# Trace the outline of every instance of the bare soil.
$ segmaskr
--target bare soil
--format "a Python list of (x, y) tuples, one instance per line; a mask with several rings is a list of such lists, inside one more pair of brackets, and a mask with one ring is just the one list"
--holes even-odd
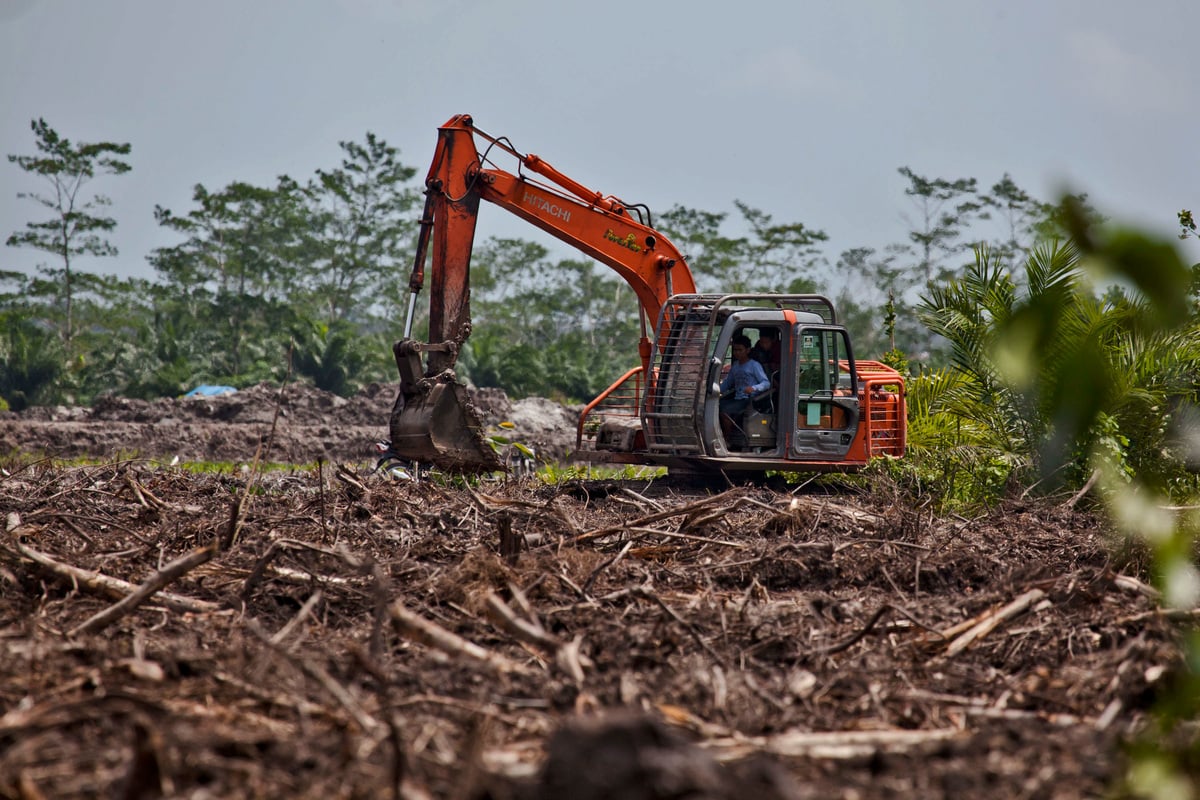
[[(91, 407), (36, 407), (20, 413), (0, 412), (0, 454), (19, 452), (66, 458), (136, 457), (167, 461), (250, 462), (258, 453), (264, 460), (295, 464), (368, 461), (374, 454), (373, 443), (388, 437), (388, 419), (399, 388), (393, 384), (371, 384), (349, 400), (300, 383), (279, 388), (263, 384), (232, 394), (213, 397), (165, 398), (154, 402), (104, 396)], [(510, 423), (502, 432), (534, 449), (543, 460), (559, 461), (575, 446), (577, 411), (537, 397), (511, 402), (500, 389), (473, 390), (472, 400), (489, 433), (500, 433), (499, 422)]]
[[(1122, 776), (1125, 744), (1140, 730), (1156, 694), (1180, 665), (1180, 631), (1156, 608), (1139, 551), (1115, 544), (1098, 517), (1060, 501), (1017, 501), (978, 516), (940, 518), (881, 484), (850, 492), (771, 484), (704, 491), (670, 482), (396, 481), (370, 470), (373, 441), (383, 438), (395, 387), (377, 386), (348, 401), (295, 385), (282, 392), (264, 386), (223, 398), (147, 403), (110, 399), (91, 409), (41, 409), (0, 417), (0, 503), (7, 530), (0, 541), (0, 798), (648, 798), (1101, 797)], [(515, 405), (493, 394), (476, 399), (490, 424), (528, 415), (516, 432), (550, 455), (573, 443), (572, 414), (543, 401)], [(230, 462), (221, 472), (196, 474), (168, 465), (174, 458)], [(262, 458), (309, 466), (260, 474), (242, 466)], [(95, 466), (63, 466), (55, 457), (85, 455), (108, 459)], [(569, 433), (549, 423), (561, 411)]]

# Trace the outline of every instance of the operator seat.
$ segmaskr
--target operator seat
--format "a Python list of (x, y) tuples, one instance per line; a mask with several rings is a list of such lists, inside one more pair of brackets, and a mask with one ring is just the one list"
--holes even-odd
[(777, 370), (771, 373), (770, 377), (771, 385), (769, 389), (753, 399), (751, 406), (753, 410), (763, 414), (775, 414), (777, 411), (777, 404), (779, 385), (780, 372)]

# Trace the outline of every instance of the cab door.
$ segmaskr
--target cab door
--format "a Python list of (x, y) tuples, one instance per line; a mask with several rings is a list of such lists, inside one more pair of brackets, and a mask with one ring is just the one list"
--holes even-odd
[(792, 375), (793, 400), (788, 410), (796, 409), (789, 455), (797, 459), (838, 459), (847, 454), (855, 437), (860, 420), (857, 381), (848, 335), (844, 328), (801, 323), (794, 327)]

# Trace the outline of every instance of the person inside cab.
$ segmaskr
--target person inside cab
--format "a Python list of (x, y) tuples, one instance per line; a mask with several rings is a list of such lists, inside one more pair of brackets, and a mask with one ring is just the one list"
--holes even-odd
[(759, 338), (750, 352), (750, 358), (761, 363), (769, 376), (779, 371), (781, 362), (781, 349), (779, 339), (779, 331), (773, 327), (765, 327), (759, 330)]
[(723, 434), (728, 440), (737, 425), (735, 421), (740, 421), (755, 395), (768, 390), (771, 385), (770, 380), (760, 363), (750, 358), (750, 339), (741, 333), (733, 337), (732, 344), (733, 363), (721, 384), (720, 419)]

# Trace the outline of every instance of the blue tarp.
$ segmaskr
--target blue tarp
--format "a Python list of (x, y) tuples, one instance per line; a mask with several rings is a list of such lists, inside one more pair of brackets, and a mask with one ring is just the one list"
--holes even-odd
[(237, 391), (235, 387), (218, 385), (199, 385), (184, 395), (184, 397), (209, 396), (216, 396), (235, 393)]

